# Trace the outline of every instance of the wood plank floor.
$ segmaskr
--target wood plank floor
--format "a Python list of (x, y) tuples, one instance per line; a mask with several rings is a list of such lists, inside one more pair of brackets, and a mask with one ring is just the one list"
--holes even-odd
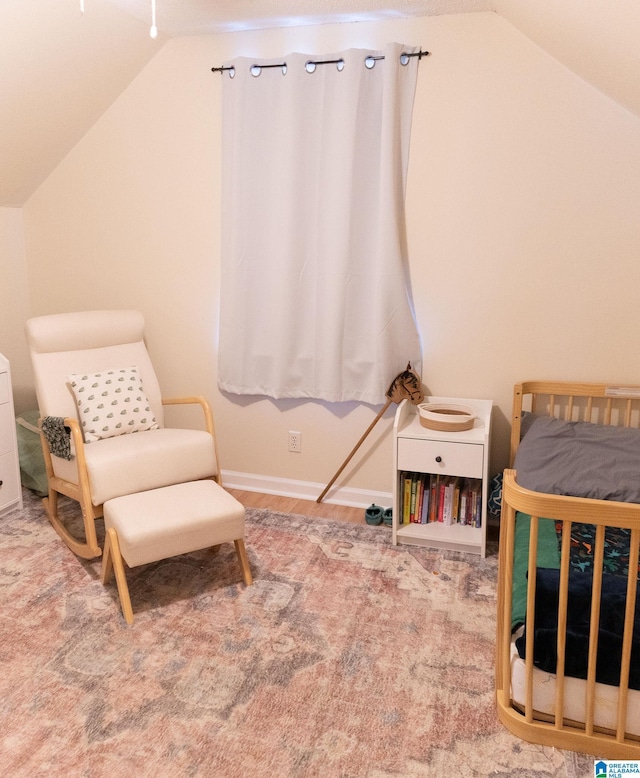
[(260, 493), (229, 489), (228, 491), (240, 502), (246, 507), (264, 508), (274, 511), (326, 518), (348, 522), (365, 524), (365, 509), (331, 504), (323, 502), (321, 503), (311, 500), (298, 499)]
[[(241, 504), (248, 508), (262, 508), (276, 512), (289, 513), (313, 517), (317, 517), (358, 524), (366, 525), (364, 508), (359, 508), (332, 504), (324, 502), (318, 503), (314, 500), (308, 500), (235, 489), (227, 489)], [(499, 527), (489, 522), (487, 529), (487, 536), (489, 540), (498, 540)]]
[[(299, 499), (233, 489), (227, 490), (246, 507), (265, 508), (273, 511), (325, 518), (366, 525), (364, 509), (318, 502), (310, 500)], [(490, 521), (487, 527), (487, 540), (492, 541), (499, 541), (499, 526)]]

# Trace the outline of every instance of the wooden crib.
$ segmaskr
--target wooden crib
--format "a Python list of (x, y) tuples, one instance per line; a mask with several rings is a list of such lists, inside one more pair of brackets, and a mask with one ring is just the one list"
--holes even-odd
[(640, 759), (640, 609), (638, 583), (640, 525), (640, 386), (531, 381), (514, 386), (510, 468), (504, 474), (500, 536), (498, 596), (496, 684), (498, 717), (511, 732), (528, 741), (583, 752), (610, 759)]

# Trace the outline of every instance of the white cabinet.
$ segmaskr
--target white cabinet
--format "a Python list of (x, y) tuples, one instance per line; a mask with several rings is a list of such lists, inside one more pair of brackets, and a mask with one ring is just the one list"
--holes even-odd
[[(465, 431), (442, 431), (428, 429), (421, 424), (417, 407), (404, 400), (397, 408), (394, 425), (393, 504), (393, 545), (401, 543), (443, 548), (486, 555), (487, 507), (492, 401), (452, 398), (426, 397), (424, 402), (448, 403), (472, 407), (475, 416), (473, 428)], [(408, 521), (405, 508), (405, 491), (412, 481), (414, 493), (431, 491), (427, 499), (435, 506), (433, 489), (435, 484), (438, 490), (443, 489), (446, 484), (463, 491), (466, 500), (469, 488), (475, 489), (479, 503), (475, 524), (457, 520), (450, 523), (446, 520), (437, 520), (438, 510), (430, 514), (436, 520), (429, 521), (429, 511), (425, 511), (413, 521)], [(435, 499), (438, 503), (441, 497), (438, 493)]]
[(14, 412), (9, 361), (0, 353), (0, 515), (16, 508), (22, 508), (22, 496)]

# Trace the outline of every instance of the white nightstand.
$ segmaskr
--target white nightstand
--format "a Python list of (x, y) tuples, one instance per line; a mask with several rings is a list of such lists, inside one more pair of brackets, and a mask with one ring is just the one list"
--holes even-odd
[[(393, 502), (393, 545), (401, 543), (443, 548), (486, 555), (487, 503), (489, 476), (489, 456), (492, 401), (453, 398), (425, 397), (424, 402), (449, 403), (471, 407), (476, 415), (473, 427), (467, 431), (447, 432), (428, 429), (421, 425), (417, 407), (405, 400), (397, 408), (394, 425)], [(407, 479), (413, 483), (413, 489), (418, 495), (430, 488), (429, 502), (438, 505), (444, 488), (466, 490), (465, 499), (470, 501), (470, 489), (476, 493), (473, 501), (480, 501), (473, 523), (462, 523), (458, 520), (452, 523), (438, 520), (428, 521), (429, 514), (424, 511), (417, 521), (403, 523)], [(434, 483), (437, 490), (435, 498), (433, 492)], [(467, 511), (466, 520), (472, 520)]]
[(16, 508), (22, 508), (22, 492), (21, 488), (17, 442), (11, 380), (10, 367), (8, 360), (0, 353), (0, 515)]

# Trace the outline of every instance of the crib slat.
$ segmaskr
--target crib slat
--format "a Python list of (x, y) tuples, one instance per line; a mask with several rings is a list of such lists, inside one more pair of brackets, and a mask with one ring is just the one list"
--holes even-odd
[(555, 729), (562, 729), (564, 722), (564, 690), (567, 622), (568, 586), (572, 521), (564, 521), (562, 531), (560, 578), (558, 613), (557, 648), (555, 719)]
[[(500, 661), (499, 672), (502, 678), (502, 689), (509, 691), (511, 684), (510, 648), (512, 616), (513, 581), (515, 538), (515, 509), (506, 504), (501, 521), (505, 521), (505, 530), (504, 547), (505, 551), (504, 562), (504, 594), (499, 593), (499, 602), (503, 609), (502, 622), (502, 632), (501, 636), (502, 644), (498, 646)], [(500, 554), (502, 554), (502, 537)]]
[(621, 664), (620, 687), (618, 701), (616, 739), (620, 743), (624, 741), (626, 725), (628, 698), (628, 686), (632, 644), (634, 617), (636, 600), (640, 541), (640, 529), (631, 530), (628, 577), (627, 582), (627, 590)]
[(603, 423), (606, 425), (611, 425), (611, 416), (612, 406), (613, 402), (611, 398), (608, 398), (606, 402), (605, 409), (605, 415)]
[(572, 420), (574, 401), (574, 397), (575, 396), (571, 395), (568, 397), (568, 401), (566, 414), (566, 418), (567, 422)]
[[(525, 717), (528, 723), (533, 722), (533, 673), (534, 667), (533, 660), (534, 656), (535, 616), (535, 602), (536, 580), (535, 573), (528, 576), (527, 591), (526, 620), (526, 629), (525, 650), (526, 654), (525, 665), (526, 684), (525, 689)], [(539, 518), (532, 515), (530, 519), (529, 551), (528, 556), (528, 571), (535, 571), (537, 567), (537, 551)]]
[(594, 568), (592, 591), (588, 660), (586, 704), (586, 715), (585, 730), (588, 735), (593, 735), (594, 729), (596, 667), (601, 598), (605, 531), (605, 526), (599, 523), (596, 528), (596, 535), (593, 564)]

